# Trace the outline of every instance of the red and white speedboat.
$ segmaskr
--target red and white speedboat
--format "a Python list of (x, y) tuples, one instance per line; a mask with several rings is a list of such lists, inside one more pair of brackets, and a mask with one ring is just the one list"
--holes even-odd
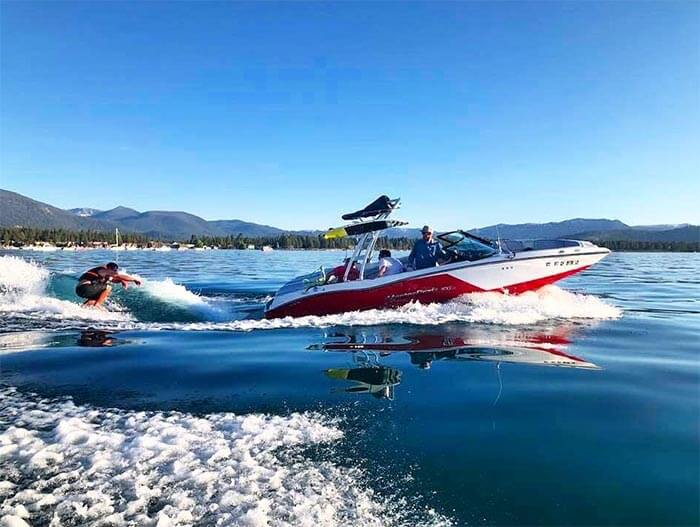
[[(322, 268), (313, 273), (295, 278), (280, 288), (264, 310), (266, 318), (334, 314), (358, 310), (393, 308), (412, 302), (429, 303), (443, 303), (465, 294), (481, 292), (496, 292), (516, 294), (537, 289), (587, 269), (609, 254), (609, 250), (584, 241), (562, 239), (556, 240), (487, 240), (459, 230), (439, 234), (437, 238), (450, 258), (438, 266), (378, 277), (378, 262), (370, 262), (377, 240), (382, 232), (403, 223), (387, 219), (400, 203), (383, 196), (363, 209), (343, 216), (343, 220), (355, 220), (352, 224), (329, 231), (334, 236), (341, 234), (360, 236), (352, 256), (347, 263), (343, 281), (330, 282), (328, 273)], [(360, 272), (357, 280), (348, 280), (353, 265)]]

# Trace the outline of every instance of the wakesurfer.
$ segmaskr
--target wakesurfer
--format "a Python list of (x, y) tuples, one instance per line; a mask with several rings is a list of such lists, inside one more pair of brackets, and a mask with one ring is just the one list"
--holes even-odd
[(81, 275), (75, 291), (78, 296), (87, 299), (83, 304), (83, 307), (101, 307), (109, 296), (112, 290), (110, 283), (119, 284), (126, 289), (130, 282), (134, 283), (138, 286), (141, 285), (141, 281), (128, 275), (119, 273), (118, 270), (118, 264), (111, 262), (105, 265), (92, 268)]

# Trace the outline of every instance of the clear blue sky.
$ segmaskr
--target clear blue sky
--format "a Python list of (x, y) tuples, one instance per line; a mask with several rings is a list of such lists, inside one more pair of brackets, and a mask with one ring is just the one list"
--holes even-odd
[(141, 210), (185, 210), (210, 219), (238, 218), (289, 228), (324, 228), (338, 223), (340, 213), (360, 207), (381, 193), (404, 198), (403, 217), (418, 226), (428, 221), (439, 228), (559, 220), (574, 217), (610, 217), (634, 224), (700, 221), (700, 2), (687, 2), (292, 3), (2, 2), (0, 186), (61, 207), (89, 206), (104, 209), (122, 204)]

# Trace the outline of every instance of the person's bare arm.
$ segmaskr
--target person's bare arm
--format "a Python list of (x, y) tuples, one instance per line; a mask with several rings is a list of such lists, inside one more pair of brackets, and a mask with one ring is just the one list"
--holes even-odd
[(127, 288), (129, 282), (133, 282), (138, 286), (142, 285), (140, 280), (125, 274), (120, 274), (115, 275), (112, 279), (113, 282), (121, 284), (125, 288)]

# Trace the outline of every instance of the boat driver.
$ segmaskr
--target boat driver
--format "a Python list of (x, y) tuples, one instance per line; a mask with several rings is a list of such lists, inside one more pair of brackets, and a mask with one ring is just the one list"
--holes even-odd
[(449, 258), (448, 254), (443, 250), (439, 242), (433, 239), (433, 230), (430, 226), (426, 225), (422, 229), (422, 238), (416, 241), (408, 257), (407, 262), (409, 267), (416, 270), (437, 266), (440, 259), (445, 260)]
[(92, 268), (81, 275), (75, 291), (78, 296), (87, 299), (82, 306), (87, 307), (102, 307), (102, 305), (110, 295), (112, 288), (110, 283), (120, 284), (126, 289), (130, 281), (137, 285), (141, 285), (141, 281), (128, 275), (118, 273), (118, 264), (111, 262), (105, 265)]

